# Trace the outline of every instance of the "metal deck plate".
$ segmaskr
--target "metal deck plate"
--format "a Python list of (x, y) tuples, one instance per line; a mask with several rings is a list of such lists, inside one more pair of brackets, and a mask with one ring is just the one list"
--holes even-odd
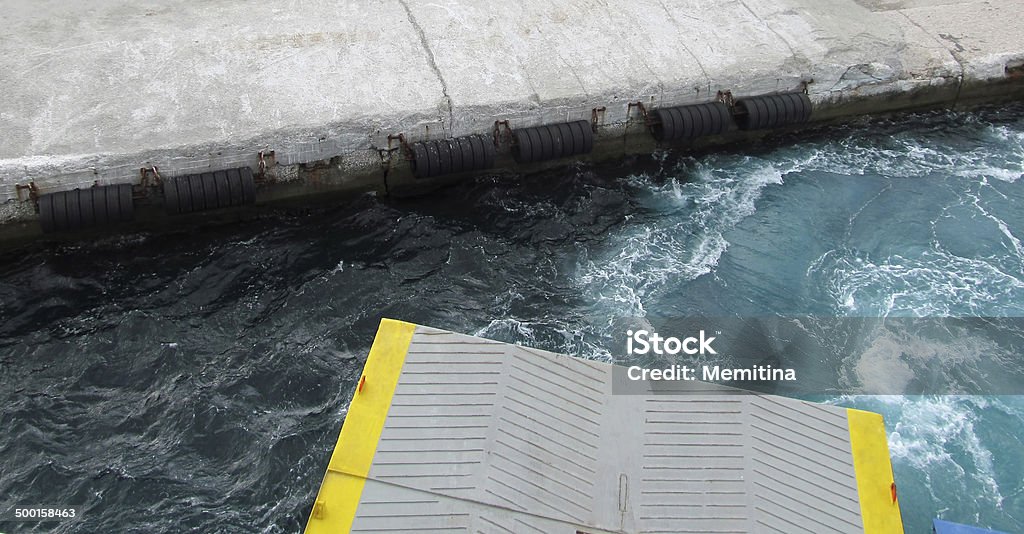
[[(362, 389), (357, 392), (306, 532), (567, 533), (820, 533), (902, 532), (898, 503), (891, 496), (892, 474), (881, 416), (775, 396), (739, 394), (611, 395), (611, 365), (388, 320), (384, 321), (367, 364)], [(389, 340), (391, 349), (384, 358), (378, 345)], [(390, 392), (388, 373), (398, 375)], [(344, 488), (331, 480), (346, 480)]]

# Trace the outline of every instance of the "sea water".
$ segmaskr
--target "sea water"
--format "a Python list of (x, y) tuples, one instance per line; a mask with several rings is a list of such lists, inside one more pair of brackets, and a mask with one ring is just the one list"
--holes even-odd
[[(609, 362), (620, 350), (614, 319), (662, 316), (1013, 317), (1024, 315), (1024, 106), (970, 112), (939, 112), (860, 122), (706, 156), (667, 150), (609, 165), (582, 165), (532, 176), (500, 174), (478, 178), (421, 199), (391, 200), (365, 196), (331, 208), (269, 212), (245, 223), (160, 233), (121, 233), (86, 242), (35, 244), (0, 251), (0, 503), (83, 505), (78, 522), (37, 524), (37, 532), (184, 531), (295, 532), (305, 523), (378, 321), (385, 316)], [(931, 516), (1024, 533), (1024, 399), (1013, 396), (833, 396), (822, 401), (884, 413), (906, 532), (929, 532)], [(835, 366), (836, 377), (871, 372), (891, 378), (895, 394), (915, 373), (963, 358), (983, 367), (987, 352), (908, 335), (867, 340), (866, 347)], [(24, 522), (0, 531), (33, 531)]]

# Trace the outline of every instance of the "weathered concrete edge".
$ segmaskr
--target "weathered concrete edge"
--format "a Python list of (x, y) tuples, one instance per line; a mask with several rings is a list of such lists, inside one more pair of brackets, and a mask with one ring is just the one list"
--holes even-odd
[[(815, 105), (814, 122), (858, 115), (942, 106), (972, 105), (1024, 98), (1024, 47), (1020, 50), (964, 60), (953, 47), (936, 51), (942, 67), (925, 72), (904, 72), (880, 81), (867, 75), (836, 88), (851, 72), (868, 66), (854, 65), (825, 74), (832, 86), (822, 85), (811, 76), (750, 79), (743, 83), (719, 87), (709, 81), (706, 90), (694, 91), (690, 84), (678, 87), (649, 86), (641, 88), (622, 88), (587, 97), (565, 98), (542, 102), (497, 102), (489, 105), (459, 106), (455, 102), (451, 110), (422, 110), (395, 117), (359, 117), (328, 124), (314, 132), (307, 128), (269, 132), (230, 144), (195, 145), (130, 154), (84, 154), (58, 157), (40, 156), (0, 161), (0, 183), (26, 186), (33, 183), (39, 193), (118, 183), (140, 183), (140, 170), (156, 168), (163, 177), (242, 166), (259, 171), (261, 151), (268, 163), (265, 182), (260, 190), (260, 201), (320, 193), (323, 189), (391, 192), (410, 182), (406, 166), (389, 135), (403, 133), (411, 140), (433, 139), (477, 133), (490, 134), (496, 120), (508, 120), (513, 128), (580, 119), (596, 121), (599, 146), (623, 146), (623, 150), (604, 151), (610, 157), (649, 150), (654, 144), (643, 127), (637, 127), (640, 112), (629, 104), (641, 101), (649, 108), (710, 101), (719, 90), (728, 90), (737, 97), (800, 89), (804, 82)], [(36, 217), (28, 189), (11, 186), (0, 191), (0, 223), (33, 221)]]

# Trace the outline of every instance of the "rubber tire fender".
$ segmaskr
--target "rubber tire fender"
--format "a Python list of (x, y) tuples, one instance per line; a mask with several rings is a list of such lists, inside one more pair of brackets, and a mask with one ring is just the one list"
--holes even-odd
[(216, 209), (220, 207), (217, 195), (217, 190), (214, 173), (210, 172), (200, 174), (201, 177), (204, 195), (204, 202), (208, 209)]
[(202, 174), (194, 174), (186, 176), (189, 183), (191, 203), (192, 203), (192, 211), (197, 212), (206, 210), (206, 196), (203, 187)]
[(445, 175), (453, 172), (452, 165), (452, 160), (451, 147), (450, 143), (444, 140), (434, 141), (437, 147), (439, 156), (438, 160), (439, 162), (439, 168), (438, 175)]
[[(481, 150), (477, 155), (476, 161), (478, 161), (476, 169), (490, 169), (495, 165), (496, 153), (496, 147), (492, 140), (483, 136), (476, 136), (474, 140), (475, 145)], [(480, 161), (479, 154), (482, 153), (482, 162)]]
[(802, 92), (797, 93), (790, 93), (790, 97), (794, 102), (797, 112), (797, 117), (795, 118), (795, 122), (802, 123), (809, 121), (813, 110), (813, 105), (808, 95)]
[(106, 224), (110, 222), (107, 212), (106, 202), (106, 195), (99, 191), (94, 191), (91, 196), (90, 201), (92, 204), (92, 209), (95, 223), (98, 225)]
[(757, 130), (763, 128), (763, 126), (767, 112), (763, 106), (759, 97), (753, 97), (736, 101), (736, 107), (739, 112), (737, 123), (742, 130)]
[(719, 117), (721, 128), (716, 134), (721, 134), (733, 130), (735, 126), (732, 115), (728, 106), (722, 102), (716, 102), (712, 104)]
[(80, 191), (79, 196), (79, 208), (81, 224), (84, 227), (94, 226), (98, 224), (95, 214), (93, 200), (95, 196), (92, 188)]
[(178, 190), (178, 180), (174, 178), (168, 178), (163, 180), (162, 187), (165, 210), (170, 214), (176, 214), (181, 212), (180, 202)]
[(120, 199), (119, 191), (112, 188), (102, 188), (102, 190), (96, 192), (96, 194), (101, 194), (105, 197), (106, 209), (106, 223), (112, 223), (121, 220)]
[(233, 206), (230, 191), (229, 184), (228, 171), (218, 171), (215, 175), (215, 180), (218, 199), (218, 204), (223, 207)]
[(521, 163), (528, 163), (532, 162), (532, 142), (529, 137), (528, 132), (524, 129), (518, 129), (513, 132), (514, 143), (512, 153), (514, 161)]
[(453, 144), (460, 156), (459, 155), (463, 171), (468, 171), (475, 170), (477, 166), (476, 156), (473, 149), (473, 137), (461, 137), (453, 140)]
[(426, 164), (426, 177), (432, 177), (439, 174), (440, 165), (438, 149), (435, 143), (429, 141), (424, 143), (427, 155), (425, 162)]
[(53, 213), (52, 217), (54, 221), (54, 231), (67, 231), (70, 227), (70, 221), (68, 216), (67, 201), (67, 191), (63, 191), (52, 194), (53, 204)]
[(547, 131), (552, 141), (552, 158), (562, 158), (565, 154), (564, 144), (558, 124), (554, 125), (549, 125), (544, 127)]
[(54, 194), (45, 194), (40, 196), (38, 201), (40, 218), (39, 219), (42, 230), (45, 233), (51, 233), (56, 230), (55, 223), (55, 218)]
[(240, 178), (242, 183), (243, 201), (243, 205), (250, 205), (255, 204), (255, 197), (256, 191), (254, 175), (251, 168), (247, 167), (241, 167), (239, 170)]
[(654, 111), (658, 123), (654, 129), (654, 135), (657, 141), (668, 141), (677, 139), (675, 121), (674, 117), (669, 108), (660, 108)]
[(538, 130), (535, 128), (527, 128), (526, 133), (530, 138), (532, 149), (532, 157), (531, 162), (538, 162), (543, 161), (544, 148)]
[(695, 136), (695, 133), (699, 133), (700, 121), (699, 114), (693, 106), (682, 106), (684, 107), (671, 108), (669, 111), (675, 116), (677, 131), (676, 140), (689, 139)]
[(543, 161), (553, 159), (556, 157), (553, 151), (554, 150), (553, 141), (550, 132), (546, 126), (541, 126), (534, 129), (540, 140), (541, 154), (539, 161)]
[(594, 133), (592, 129), (590, 121), (582, 120), (577, 122), (580, 126), (583, 138), (583, 145), (582, 150), (576, 152), (576, 154), (588, 154), (593, 151), (594, 141)]
[(590, 125), (585, 121), (578, 121), (576, 122), (569, 123), (569, 127), (572, 132), (574, 148), (571, 156), (585, 152), (587, 148), (587, 133), (590, 132)]
[(80, 189), (75, 189), (64, 192), (66, 204), (68, 226), (67, 229), (77, 229), (82, 227), (82, 221), (80, 203)]
[(117, 188), (119, 200), (120, 215), (119, 222), (128, 222), (134, 220), (134, 210), (133, 187), (129, 184), (118, 184), (120, 185), (112, 186)]
[(229, 206), (241, 206), (244, 202), (244, 197), (241, 174), (238, 169), (230, 169), (225, 172), (226, 181), (225, 180), (228, 191)]

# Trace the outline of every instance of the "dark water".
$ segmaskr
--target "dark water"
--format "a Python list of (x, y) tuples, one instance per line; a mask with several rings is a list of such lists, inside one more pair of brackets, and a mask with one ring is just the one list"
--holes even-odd
[[(83, 521), (35, 526), (37, 532), (296, 532), (305, 522), (378, 320), (388, 317), (604, 360), (612, 355), (613, 317), (659, 315), (1024, 316), (1024, 108), (930, 114), (854, 125), (747, 151), (690, 158), (667, 152), (598, 168), (585, 166), (539, 176), (494, 176), (463, 184), (430, 198), (397, 202), (364, 197), (344, 206), (300, 215), (279, 213), (241, 225), (193, 230), (167, 235), (131, 234), (88, 243), (37, 245), (0, 252), (0, 503), (83, 504)], [(1024, 401), (1022, 397), (839, 397), (830, 401), (885, 413), (907, 532), (926, 532), (932, 516), (1024, 533)], [(921, 369), (985, 361), (984, 346), (952, 351), (928, 339), (876, 339), (836, 374), (886, 373), (899, 383)], [(0, 532), (33, 531), (32, 523), (7, 523)], [(913, 357), (894, 357), (893, 346), (913, 346)]]

